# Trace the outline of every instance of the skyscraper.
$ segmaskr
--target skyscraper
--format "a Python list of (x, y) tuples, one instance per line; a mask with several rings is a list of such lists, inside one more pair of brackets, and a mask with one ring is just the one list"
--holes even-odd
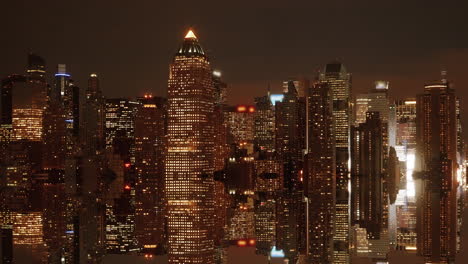
[(385, 184), (384, 157), (383, 126), (380, 116), (380, 112), (373, 112), (371, 111), (367, 113), (366, 122), (361, 124), (357, 127), (353, 127), (351, 131), (352, 138), (351, 147), (351, 222), (356, 230), (363, 229), (367, 235), (369, 249), (367, 257), (374, 259), (386, 260), (387, 255), (389, 248), (389, 235), (387, 229), (388, 225), (385, 219), (388, 206), (388, 196), (385, 195)]
[(28, 60), (27, 58), (28, 63), (27, 70), (27, 75), (32, 77), (44, 79), (46, 72), (46, 64), (44, 59), (40, 56), (32, 52), (31, 51), (28, 55)]
[(383, 160), (382, 125), (380, 118), (379, 112), (367, 112), (367, 117), (366, 122), (361, 124), (357, 127), (353, 127), (352, 132), (352, 142), (351, 146), (352, 158), (351, 162), (352, 174), (352, 183), (351, 212), (351, 220), (352, 224), (359, 224), (361, 228), (366, 228), (368, 237), (372, 239), (378, 239), (382, 230), (383, 194)]
[(211, 233), (214, 225), (213, 196), (214, 149), (212, 116), (214, 111), (215, 95), (211, 66), (209, 60), (193, 32), (189, 31), (171, 63), (168, 84), (168, 116), (167, 153), (165, 167), (165, 193), (167, 201), (168, 249), (169, 263), (198, 263), (209, 264), (214, 263), (214, 248), (213, 237)]
[(89, 75), (88, 86), (86, 91), (86, 95), (83, 112), (82, 141), (84, 144), (84, 152), (89, 155), (95, 155), (101, 151), (105, 145), (105, 113), (104, 98), (101, 90), (98, 75), (94, 73)]
[(256, 111), (254, 115), (254, 151), (267, 152), (273, 152), (275, 147), (275, 116), (274, 107), (270, 99), (270, 94), (268, 91), (268, 94), (264, 96), (255, 98)]
[(253, 152), (254, 130), (254, 115), (256, 110), (254, 106), (238, 105), (239, 106), (230, 107), (226, 109), (226, 120), (230, 137), (233, 139), (228, 143), (234, 144), (241, 149), (246, 149), (249, 154)]
[[(112, 98), (110, 99), (106, 99), (105, 108), (105, 126), (106, 148), (114, 150), (112, 152), (119, 154), (122, 160), (133, 163), (135, 160), (135, 148), (134, 125), (135, 117), (139, 103), (133, 100), (122, 98)], [(164, 126), (162, 126), (163, 130)]]
[[(220, 71), (214, 70), (213, 73), (213, 79), (215, 91), (215, 106), (213, 115), (214, 129), (215, 155), (214, 160), (215, 171), (221, 171), (224, 167), (225, 162), (229, 154), (229, 148), (227, 140), (228, 138), (228, 125), (227, 120), (225, 114), (226, 107), (227, 85), (222, 79), (222, 75)], [(218, 184), (218, 188), (222, 183)]]
[(397, 242), (397, 246), (404, 247), (407, 249), (416, 249), (416, 216), (415, 187), (413, 173), (415, 163), (416, 141), (416, 107), (417, 103), (415, 98), (409, 98), (404, 100), (398, 100), (395, 102), (396, 116), (396, 143), (395, 148), (399, 160), (402, 164), (401, 169), (400, 189), (397, 198), (396, 204)]
[(55, 85), (51, 89), (49, 95), (50, 101), (60, 104), (66, 125), (66, 137), (68, 153), (71, 153), (78, 140), (79, 128), (79, 114), (80, 104), (79, 106), (80, 99), (79, 88), (75, 86), (70, 74), (67, 70), (66, 64), (58, 64), (57, 68), (57, 72), (55, 75)]
[(305, 219), (303, 201), (303, 190), (301, 180), (301, 172), (303, 168), (303, 152), (305, 148), (305, 98), (299, 98), (293, 81), (288, 81), (288, 90), (284, 94), (283, 102), (276, 102), (275, 109), (275, 148), (278, 158), (282, 163), (284, 175), (283, 191), (279, 194), (277, 215), (278, 223), (277, 230), (278, 234), (277, 239), (277, 247), (284, 250), (286, 257), (292, 262), (296, 261), (305, 242), (303, 229), (297, 227), (304, 226)]
[(310, 263), (315, 264), (328, 264), (333, 263), (333, 255), (334, 250), (333, 243), (335, 208), (336, 193), (335, 142), (335, 138), (333, 126), (333, 95), (331, 87), (326, 83), (320, 82), (312, 85), (308, 94), (308, 110), (309, 149), (305, 159), (305, 169), (304, 173), (305, 189), (304, 193), (307, 199), (308, 212), (307, 227), (307, 240), (306, 255)]
[(148, 95), (139, 100), (140, 102), (135, 118), (135, 165), (137, 175), (135, 185), (135, 229), (137, 240), (144, 249), (162, 248), (164, 245), (164, 165), (165, 144), (164, 105), (158, 103), (157, 98)]
[(10, 122), (12, 131), (11, 140), (25, 140), (38, 142), (42, 140), (43, 130), (43, 115), (47, 100), (47, 84), (45, 80), (45, 60), (34, 54), (29, 54), (28, 61), (27, 75), (23, 77), (17, 75), (13, 75), (3, 81), (2, 90), (2, 125), (7, 129)]
[(348, 250), (349, 244), (348, 238), (349, 234), (349, 206), (348, 202), (349, 196), (348, 186), (349, 178), (349, 170), (348, 166), (349, 152), (350, 118), (351, 114), (350, 107), (351, 85), (351, 74), (347, 72), (345, 66), (339, 62), (333, 62), (326, 65), (324, 72), (319, 75), (319, 80), (328, 85), (332, 92), (333, 108), (333, 129), (335, 134), (336, 176), (335, 232), (334, 239), (334, 263), (344, 264), (349, 263), (349, 254)]
[(12, 123), (13, 119), (13, 91), (20, 89), (16, 87), (22, 87), (26, 86), (26, 77), (22, 75), (11, 75), (6, 78), (2, 80), (1, 93), (1, 104), (0, 102), (1, 110), (1, 116), (0, 123), (1, 135), (0, 142), (5, 146), (13, 139), (12, 137), (13, 127)]
[(447, 81), (431, 83), (425, 86), (423, 94), (417, 96), (417, 165), (418, 177), (415, 178), (417, 199), (417, 231), (418, 235), (417, 242), (418, 253), (424, 257), (426, 262), (437, 263), (453, 263), (455, 258), (456, 250), (457, 211), (456, 192), (458, 183), (456, 178), (457, 162), (457, 128), (455, 91)]
[(304, 97), (306, 96), (306, 92), (310, 85), (310, 81), (307, 78), (303, 77), (299, 77), (297, 78), (289, 78), (291, 79), (287, 81), (283, 81), (283, 92), (287, 92), (288, 90), (289, 82), (292, 81), (296, 90), (298, 97)]
[(365, 114), (369, 111), (379, 112), (381, 118), (383, 122), (388, 122), (389, 116), (389, 107), (390, 103), (388, 97), (389, 82), (383, 81), (376, 81), (374, 86), (370, 89), (368, 93), (358, 94), (356, 97), (356, 112), (355, 123), (357, 124), (366, 122), (367, 114)]
[(299, 179), (298, 174), (302, 167), (302, 153), (305, 146), (305, 132), (304, 126), (301, 121), (305, 116), (305, 101), (299, 100), (297, 92), (293, 81), (290, 81), (288, 89), (282, 102), (277, 102), (275, 106), (275, 121), (276, 123), (275, 128), (276, 132), (275, 137), (275, 148), (279, 159), (281, 159), (284, 165), (284, 178), (285, 182), (284, 187), (290, 191), (292, 191), (298, 183)]

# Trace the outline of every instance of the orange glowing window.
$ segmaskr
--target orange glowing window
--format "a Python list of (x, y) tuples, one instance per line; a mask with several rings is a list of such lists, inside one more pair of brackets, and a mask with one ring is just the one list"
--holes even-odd
[(250, 106), (248, 110), (250, 114), (251, 113), (254, 113), (255, 111), (255, 107), (251, 106)]
[(132, 165), (129, 163), (125, 163), (124, 167), (125, 165), (125, 168), (128, 168)]
[(245, 112), (247, 110), (246, 106), (238, 106), (237, 108), (237, 112)]
[(237, 245), (241, 247), (243, 247), (247, 245), (247, 242), (244, 240), (238, 240)]
[(254, 239), (250, 239), (249, 241), (249, 245), (252, 246), (253, 246), (257, 243), (256, 242)]
[(131, 188), (131, 186), (129, 185), (125, 185), (124, 188), (126, 190), (130, 190)]

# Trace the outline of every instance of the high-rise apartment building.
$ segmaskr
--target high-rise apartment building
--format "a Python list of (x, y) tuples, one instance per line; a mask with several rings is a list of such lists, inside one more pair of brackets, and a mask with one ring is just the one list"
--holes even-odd
[(165, 164), (165, 194), (167, 201), (168, 249), (169, 263), (197, 263), (210, 264), (214, 263), (214, 245), (212, 233), (214, 224), (213, 194), (214, 182), (213, 178), (214, 166), (213, 150), (214, 146), (213, 135), (214, 131), (212, 122), (215, 100), (212, 72), (209, 60), (193, 32), (189, 31), (171, 63), (170, 68), (168, 86), (168, 113), (167, 154)]

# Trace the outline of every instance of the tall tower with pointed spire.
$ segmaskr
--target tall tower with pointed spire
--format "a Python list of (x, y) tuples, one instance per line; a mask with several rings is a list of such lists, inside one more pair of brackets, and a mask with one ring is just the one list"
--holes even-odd
[(165, 166), (165, 192), (167, 204), (168, 249), (169, 263), (185, 264), (196, 263), (210, 264), (214, 263), (214, 245), (212, 232), (214, 225), (213, 193), (214, 187), (213, 173), (214, 169), (214, 133), (212, 117), (215, 101), (212, 71), (210, 63), (195, 34), (190, 30), (176, 54), (170, 66), (168, 86), (168, 112), (167, 153)]

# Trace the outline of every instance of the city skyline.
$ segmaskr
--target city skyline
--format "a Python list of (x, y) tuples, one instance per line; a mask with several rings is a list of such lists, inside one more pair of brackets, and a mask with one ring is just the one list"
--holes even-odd
[[(6, 32), (22, 28), (26, 35), (0, 45), (0, 55), (6, 50), (0, 73), (0, 263), (98, 264), (119, 261), (179, 264), (231, 264), (257, 262), (293, 264), (366, 264), (421, 263), (456, 264), (466, 261), (468, 245), (468, 150), (468, 132), (465, 128), (467, 89), (468, 38), (464, 34), (462, 5), (437, 5), (436, 1), (418, 4), (360, 2), (296, 3), (265, 2), (211, 5), (207, 3), (177, 7), (170, 4), (129, 4), (119, 0), (112, 5), (69, 2), (69, 16), (47, 0), (40, 6), (48, 9), (32, 29), (26, 27), (41, 15), (30, 11), (37, 3), (20, 2), (8, 5), (26, 11), (20, 16), (5, 15), (12, 25)], [(44, 26), (60, 17), (56, 32)], [(439, 13), (443, 21), (426, 20)], [(72, 20), (82, 13), (89, 19)], [(238, 21), (229, 19), (237, 13)]]
[[(25, 1), (12, 1), (4, 4), (8, 11), (0, 19), (5, 35), (17, 36), (17, 40), (0, 43), (1, 64), (0, 76), (23, 72), (23, 64), (17, 59), (30, 50), (48, 58), (49, 67), (61, 63), (66, 63), (79, 86), (84, 86), (86, 76), (95, 71), (102, 77), (104, 95), (131, 97), (141, 96), (148, 91), (165, 97), (166, 78), (168, 71), (167, 63), (177, 44), (177, 36), (184, 34), (187, 28), (192, 27), (203, 40), (204, 45), (214, 62), (214, 68), (222, 71), (225, 78), (238, 93), (229, 93), (229, 101), (233, 103), (252, 103), (251, 99), (241, 95), (250, 92), (259, 97), (270, 83), (273, 91), (280, 91), (282, 80), (299, 75), (311, 77), (325, 64), (336, 58), (344, 62), (354, 75), (354, 92), (365, 91), (370, 88), (375, 80), (389, 80), (391, 85), (391, 94), (400, 97), (406, 97), (418, 91), (427, 82), (437, 79), (440, 71), (446, 69), (457, 87), (467, 87), (468, 83), (463, 77), (468, 57), (468, 40), (464, 34), (457, 33), (467, 31), (468, 19), (461, 12), (467, 8), (467, 3), (439, 5), (437, 1), (425, 1), (423, 13), (418, 4), (405, 1), (394, 1), (385, 4), (362, 0), (358, 3), (325, 3), (301, 2), (286, 4), (273, 1), (251, 3), (248, 9), (241, 3), (224, 6), (212, 1), (187, 5), (182, 11), (173, 5), (143, 2), (141, 6), (131, 6), (119, 1), (113, 1), (113, 5), (85, 2), (79, 5), (72, 3), (61, 3), (60, 8), (50, 0), (39, 3), (29, 3)], [(104, 22), (100, 19), (103, 12), (114, 13)], [(45, 16), (32, 11), (48, 7)], [(52, 10), (67, 9), (67, 19), (63, 19), (64, 14)], [(427, 20), (426, 16), (441, 16), (445, 19)], [(458, 90), (462, 98), (468, 98), (468, 92)], [(34, 24), (43, 29), (36, 32), (29, 25)], [(243, 20), (237, 21), (237, 13), (244, 13)], [(331, 14), (332, 23), (327, 22), (325, 14)], [(249, 67), (243, 67), (241, 61), (249, 61)], [(321, 8), (327, 12), (313, 12)], [(14, 10), (26, 10), (20, 14)], [(44, 31), (50, 28), (54, 31)]]

